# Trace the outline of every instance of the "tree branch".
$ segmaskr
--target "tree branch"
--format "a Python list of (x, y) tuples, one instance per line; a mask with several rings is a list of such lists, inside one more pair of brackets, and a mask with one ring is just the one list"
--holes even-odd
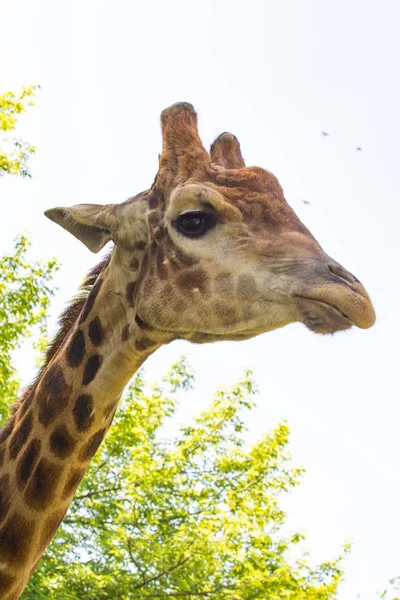
[(127, 542), (128, 548), (128, 552), (131, 560), (135, 566), (138, 570), (143, 581), (145, 581), (145, 578), (146, 574), (134, 558), (133, 555), (131, 545), (131, 538), (128, 538)]
[[(134, 589), (139, 589), (152, 582), (170, 573), (175, 570), (181, 566), (189, 560), (190, 556), (186, 557), (182, 555), (181, 557), (176, 564), (156, 575), (146, 579), (140, 584), (137, 585), (132, 588)], [(152, 595), (151, 593), (150, 596)]]
[[(210, 590), (202, 592), (188, 591), (184, 592), (156, 593), (147, 593), (145, 597), (163, 598), (186, 597), (196, 596), (197, 597), (207, 597), (225, 590), (233, 590), (237, 587), (232, 585), (233, 586), (224, 586), (220, 587)], [(139, 595), (133, 595), (132, 598), (142, 598), (145, 596)]]
[(115, 491), (121, 490), (120, 486), (115, 486), (117, 487), (106, 488), (97, 490), (92, 492), (88, 492), (80, 495), (77, 495), (73, 498), (76, 500), (81, 500), (90, 497), (95, 497), (100, 494)]

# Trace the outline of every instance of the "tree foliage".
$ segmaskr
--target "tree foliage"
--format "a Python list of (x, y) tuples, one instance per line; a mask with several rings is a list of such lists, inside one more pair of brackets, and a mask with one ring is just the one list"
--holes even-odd
[(177, 406), (174, 391), (190, 387), (193, 378), (184, 361), (180, 361), (159, 385), (149, 389), (140, 372), (134, 379), (124, 397), (107, 439), (93, 461), (60, 531), (42, 561), (23, 597), (27, 600), (82, 600), (153, 598), (205, 598), (237, 600), (267, 599), (326, 600), (334, 598), (341, 575), (341, 558), (313, 567), (309, 565), (302, 548), (302, 535), (284, 535), (285, 514), (279, 506), (279, 496), (291, 490), (299, 481), (301, 470), (292, 466), (287, 448), (289, 429), (284, 422), (252, 446), (245, 444), (243, 413), (253, 408), (255, 389), (249, 372), (231, 389), (217, 392), (209, 408), (194, 420), (193, 424), (181, 428), (176, 436), (165, 436), (165, 428), (176, 413)]
[(50, 282), (58, 266), (57, 262), (54, 258), (47, 261), (29, 261), (28, 254), (30, 244), (27, 236), (19, 236), (16, 241), (13, 253), (0, 257), (0, 424), (8, 414), (10, 406), (16, 399), (20, 383), (12, 359), (14, 350), (22, 344), (32, 332), (33, 327), (43, 325), (53, 292)]
[(35, 93), (39, 87), (38, 85), (31, 85), (23, 88), (19, 94), (9, 91), (0, 95), (0, 130), (1, 134), (0, 145), (0, 176), (6, 174), (29, 177), (28, 162), (29, 156), (35, 152), (35, 147), (27, 142), (15, 137), (9, 137), (9, 134), (15, 130), (19, 118), (29, 107), (34, 105), (34, 101)]
[[(53, 291), (50, 284), (58, 265), (54, 258), (47, 261), (30, 261), (28, 257), (30, 242), (26, 236), (22, 235), (16, 239), (13, 253), (0, 257), (0, 425), (8, 415), (10, 406), (16, 399), (20, 383), (12, 360), (13, 352), (27, 339), (35, 326), (43, 326)], [(35, 93), (39, 86), (32, 85), (22, 89), (19, 96), (12, 92), (7, 92), (0, 96), (0, 131), (3, 135), (3, 142), (8, 142), (3, 133), (13, 131), (21, 114), (25, 112), (28, 106), (32, 106)], [(0, 175), (7, 173), (15, 175), (25, 176), (29, 175), (27, 168), (27, 157), (34, 152), (34, 147), (20, 140), (13, 140), (13, 149), (8, 151), (0, 145)]]

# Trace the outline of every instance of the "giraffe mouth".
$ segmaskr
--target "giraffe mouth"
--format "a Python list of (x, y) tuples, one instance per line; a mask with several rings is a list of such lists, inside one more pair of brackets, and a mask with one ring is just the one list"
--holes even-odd
[(349, 317), (341, 310), (336, 306), (326, 302), (304, 297), (298, 297), (298, 303), (301, 308), (301, 320), (307, 328), (316, 333), (327, 334), (345, 330), (352, 327), (353, 323)]
[[(332, 333), (349, 329), (354, 325), (361, 327), (365, 326), (358, 315), (351, 317), (336, 304), (323, 300), (302, 296), (296, 296), (298, 304), (301, 310), (301, 321), (311, 330), (316, 333)], [(367, 325), (371, 326), (372, 323)]]

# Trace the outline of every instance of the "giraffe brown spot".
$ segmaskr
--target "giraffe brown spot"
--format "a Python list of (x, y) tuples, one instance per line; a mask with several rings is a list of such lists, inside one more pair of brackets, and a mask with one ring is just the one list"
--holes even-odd
[(89, 440), (82, 449), (79, 458), (83, 461), (89, 460), (94, 456), (102, 441), (104, 437), (106, 432), (106, 428), (103, 428), (92, 435)]
[(136, 250), (144, 250), (146, 247), (147, 243), (143, 241), (140, 241), (135, 243), (134, 248)]
[(254, 296), (257, 291), (257, 286), (255, 280), (251, 275), (244, 274), (239, 276), (237, 284), (237, 293), (240, 297), (245, 299)]
[(218, 294), (226, 294), (232, 291), (233, 287), (233, 277), (231, 273), (227, 272), (223, 272), (218, 274), (214, 280), (214, 291)]
[(95, 354), (90, 357), (86, 363), (82, 379), (82, 384), (87, 385), (94, 380), (102, 362), (102, 358), (99, 354)]
[[(153, 237), (157, 242), (161, 242), (161, 240), (163, 240), (166, 231), (164, 227), (160, 225), (154, 227), (153, 232)], [(154, 220), (154, 224), (155, 226), (158, 222), (160, 217), (158, 213), (157, 216)], [(151, 227), (151, 221), (149, 216), (149, 224)]]
[(68, 385), (60, 366), (57, 364), (50, 368), (44, 376), (41, 388), (41, 393), (38, 394), (39, 412), (39, 422), (46, 427), (64, 410), (73, 386)]
[(67, 351), (67, 362), (72, 368), (76, 368), (80, 366), (83, 360), (85, 353), (85, 341), (84, 334), (81, 330), (77, 330), (74, 334), (71, 341)]
[(158, 203), (163, 204), (164, 202), (164, 197), (163, 193), (160, 188), (156, 187), (153, 187), (152, 189), (146, 192), (146, 194), (149, 198), (149, 200), (154, 197), (157, 198)]
[(67, 510), (68, 509), (64, 508), (56, 511), (46, 520), (43, 530), (39, 543), (40, 549), (46, 549), (49, 544), (55, 535), (60, 525), (66, 514)]
[(135, 345), (136, 349), (140, 351), (144, 351), (150, 348), (151, 347), (156, 345), (155, 341), (147, 337), (142, 337), (135, 341)]
[(129, 324), (127, 324), (123, 327), (121, 335), (121, 341), (125, 342), (126, 341), (129, 339), (130, 335), (130, 328)]
[(96, 316), (89, 325), (89, 336), (91, 341), (94, 346), (100, 346), (104, 340), (104, 331), (99, 316)]
[(134, 306), (134, 295), (136, 284), (136, 280), (135, 282), (131, 282), (127, 285), (126, 290), (126, 298), (130, 306)]
[(16, 472), (16, 478), (19, 489), (23, 489), (32, 473), (35, 466), (39, 457), (41, 446), (41, 441), (35, 437), (30, 443), (21, 457), (17, 465)]
[(73, 414), (77, 430), (81, 432), (87, 430), (91, 425), (94, 419), (93, 410), (93, 397), (89, 394), (81, 394), (76, 400), (75, 405), (73, 410)]
[(32, 544), (35, 527), (34, 521), (26, 519), (22, 515), (13, 513), (0, 531), (0, 561), (2, 561), (20, 566), (25, 563), (29, 557)]
[(75, 491), (83, 477), (85, 473), (86, 469), (74, 469), (66, 482), (63, 492), (63, 499), (69, 498), (73, 495)]
[(185, 271), (178, 275), (177, 279), (180, 290), (184, 293), (188, 294), (192, 294), (194, 289), (198, 289), (201, 294), (206, 294), (208, 289), (208, 277), (204, 269), (200, 268), (196, 268), (189, 271)]
[(150, 195), (149, 202), (149, 208), (152, 210), (157, 208), (160, 202), (161, 198), (159, 194), (154, 193)]
[(25, 501), (30, 507), (37, 510), (41, 510), (50, 505), (53, 500), (62, 470), (62, 466), (49, 461), (46, 457), (41, 457), (34, 470), (26, 490), (25, 493)]
[(91, 311), (95, 303), (98, 294), (102, 285), (103, 280), (98, 278), (92, 289), (87, 299), (82, 312), (80, 319), (80, 323), (84, 322)]
[(4, 594), (9, 591), (10, 591), (10, 589), (14, 584), (16, 580), (16, 576), (2, 569), (1, 571), (0, 569), (0, 597), (3, 598), (5, 597)]
[(141, 319), (138, 314), (136, 314), (135, 319), (136, 324), (141, 328), (144, 329), (150, 329), (150, 326)]
[(18, 455), (20, 451), (25, 444), (32, 429), (33, 421), (33, 416), (31, 410), (23, 419), (20, 424), (17, 430), (13, 434), (10, 440), (9, 447), (9, 455), (11, 460), (14, 460)]
[(50, 437), (50, 446), (51, 450), (58, 458), (63, 459), (71, 455), (76, 444), (75, 440), (73, 438), (69, 433), (66, 424), (61, 424), (55, 428)]
[(135, 271), (139, 269), (139, 260), (137, 258), (133, 258), (130, 264), (130, 268)]
[(227, 304), (220, 302), (214, 302), (213, 307), (214, 311), (222, 325), (228, 326), (231, 325), (237, 321), (237, 318), (235, 310)]
[(0, 444), (8, 439), (8, 438), (12, 432), (15, 424), (16, 418), (14, 415), (4, 426), (0, 432)]
[(5, 473), (0, 479), (0, 523), (2, 523), (6, 517), (10, 508), (11, 502), (11, 498), (9, 482), (9, 475)]

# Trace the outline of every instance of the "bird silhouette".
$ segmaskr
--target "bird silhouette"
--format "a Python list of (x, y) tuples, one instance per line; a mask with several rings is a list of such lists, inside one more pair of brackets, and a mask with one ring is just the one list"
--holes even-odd
[(357, 147), (356, 150), (357, 152), (361, 152), (362, 151), (362, 147)]
[(310, 202), (306, 200), (302, 200), (302, 203), (306, 205), (311, 205), (311, 202)]
[(321, 131), (321, 135), (324, 137), (330, 136), (329, 135), (329, 133), (325, 131)]

